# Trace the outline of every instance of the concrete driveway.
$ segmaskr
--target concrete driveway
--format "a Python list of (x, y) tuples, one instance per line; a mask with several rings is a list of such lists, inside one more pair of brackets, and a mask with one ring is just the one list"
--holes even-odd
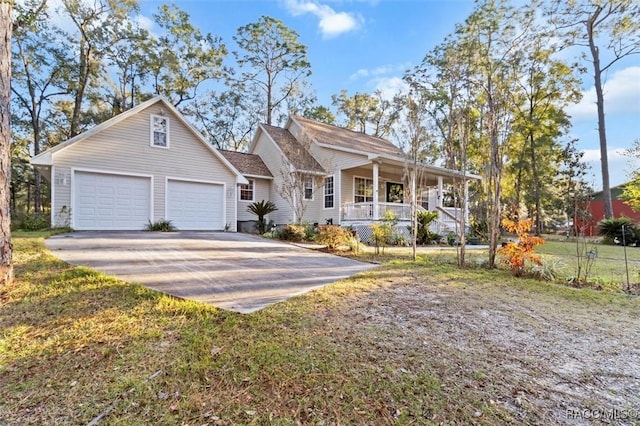
[(375, 266), (281, 242), (244, 234), (215, 232), (190, 232), (158, 233), (134, 231), (130, 232), (110, 232), (86, 231), (54, 236), (46, 240), (47, 247), (59, 258), (73, 265), (82, 265), (117, 277), (123, 280), (142, 284), (149, 288), (181, 298), (210, 303), (219, 308), (245, 313), (253, 312), (269, 305), (329, 284)]

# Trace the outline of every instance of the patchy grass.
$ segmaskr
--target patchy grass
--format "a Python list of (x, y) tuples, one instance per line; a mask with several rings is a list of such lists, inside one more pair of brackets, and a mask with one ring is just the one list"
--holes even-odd
[(16, 283), (0, 289), (0, 424), (86, 424), (96, 418), (107, 424), (129, 425), (234, 424), (562, 424), (566, 408), (638, 408), (640, 391), (634, 372), (640, 361), (637, 346), (640, 303), (635, 299), (615, 294), (575, 289), (528, 280), (516, 280), (503, 271), (459, 270), (427, 254), (417, 263), (393, 260), (377, 269), (249, 315), (226, 312), (207, 305), (175, 299), (89, 270), (70, 266), (56, 259), (43, 246), (43, 234), (20, 234), (14, 238)]
[[(605, 245), (592, 241), (585, 244), (581, 243), (582, 253), (592, 250), (597, 251), (597, 256), (593, 264), (590, 276), (596, 284), (606, 284), (613, 289), (619, 290), (626, 285), (625, 248), (620, 246)], [(568, 278), (574, 276), (576, 272), (577, 256), (577, 245), (575, 241), (549, 241), (543, 245), (536, 248), (536, 252), (542, 254), (545, 264), (557, 264), (563, 278)], [(632, 247), (626, 247), (630, 283), (640, 283), (640, 248)]]

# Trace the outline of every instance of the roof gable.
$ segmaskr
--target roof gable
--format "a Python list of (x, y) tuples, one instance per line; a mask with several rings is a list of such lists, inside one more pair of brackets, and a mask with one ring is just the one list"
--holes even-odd
[(246, 176), (267, 177), (273, 177), (271, 173), (259, 155), (227, 150), (219, 150), (220, 153), (241, 173)]
[(381, 138), (313, 120), (292, 114), (291, 119), (295, 121), (304, 131), (318, 143), (323, 145), (340, 149), (356, 150), (368, 154), (376, 154), (404, 158), (405, 154), (401, 149), (389, 141)]
[(315, 173), (327, 173), (317, 161), (304, 145), (303, 143), (299, 141), (286, 129), (264, 124), (260, 124), (261, 129), (270, 137), (293, 167), (300, 171), (305, 171)]
[(207, 142), (199, 131), (190, 123), (186, 119), (167, 99), (161, 96), (157, 96), (134, 107), (84, 132), (33, 157), (30, 162), (35, 166), (52, 166), (54, 154), (63, 150), (67, 149), (77, 143), (88, 139), (97, 134), (100, 133), (158, 103), (165, 108), (180, 122), (187, 128), (196, 141), (202, 144), (236, 176), (238, 183), (248, 183), (242, 175), (233, 165), (212, 146)]

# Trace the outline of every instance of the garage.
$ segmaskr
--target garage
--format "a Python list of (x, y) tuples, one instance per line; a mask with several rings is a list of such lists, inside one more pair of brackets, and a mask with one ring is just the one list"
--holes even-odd
[(141, 230), (147, 225), (151, 217), (151, 177), (80, 171), (75, 171), (73, 176), (74, 188), (74, 201), (72, 209), (73, 227), (78, 230)]
[(167, 180), (167, 217), (178, 230), (223, 230), (225, 226), (224, 191), (224, 185), (215, 183), (177, 180)]

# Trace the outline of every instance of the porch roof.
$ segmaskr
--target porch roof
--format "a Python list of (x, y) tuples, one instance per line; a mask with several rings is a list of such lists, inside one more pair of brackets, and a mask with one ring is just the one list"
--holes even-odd
[[(448, 184), (459, 182), (463, 179), (470, 180), (481, 180), (481, 176), (469, 173), (464, 174), (461, 172), (437, 166), (424, 163), (417, 163), (418, 173), (422, 172), (418, 179), (422, 185), (436, 185), (438, 182), (438, 177), (442, 177), (443, 183)], [(373, 170), (373, 163), (377, 163), (381, 174), (389, 174), (403, 177), (407, 174), (407, 170), (413, 169), (413, 164), (407, 160), (400, 159), (385, 155), (371, 154), (366, 161), (359, 165), (345, 170), (356, 169), (360, 169)]]

